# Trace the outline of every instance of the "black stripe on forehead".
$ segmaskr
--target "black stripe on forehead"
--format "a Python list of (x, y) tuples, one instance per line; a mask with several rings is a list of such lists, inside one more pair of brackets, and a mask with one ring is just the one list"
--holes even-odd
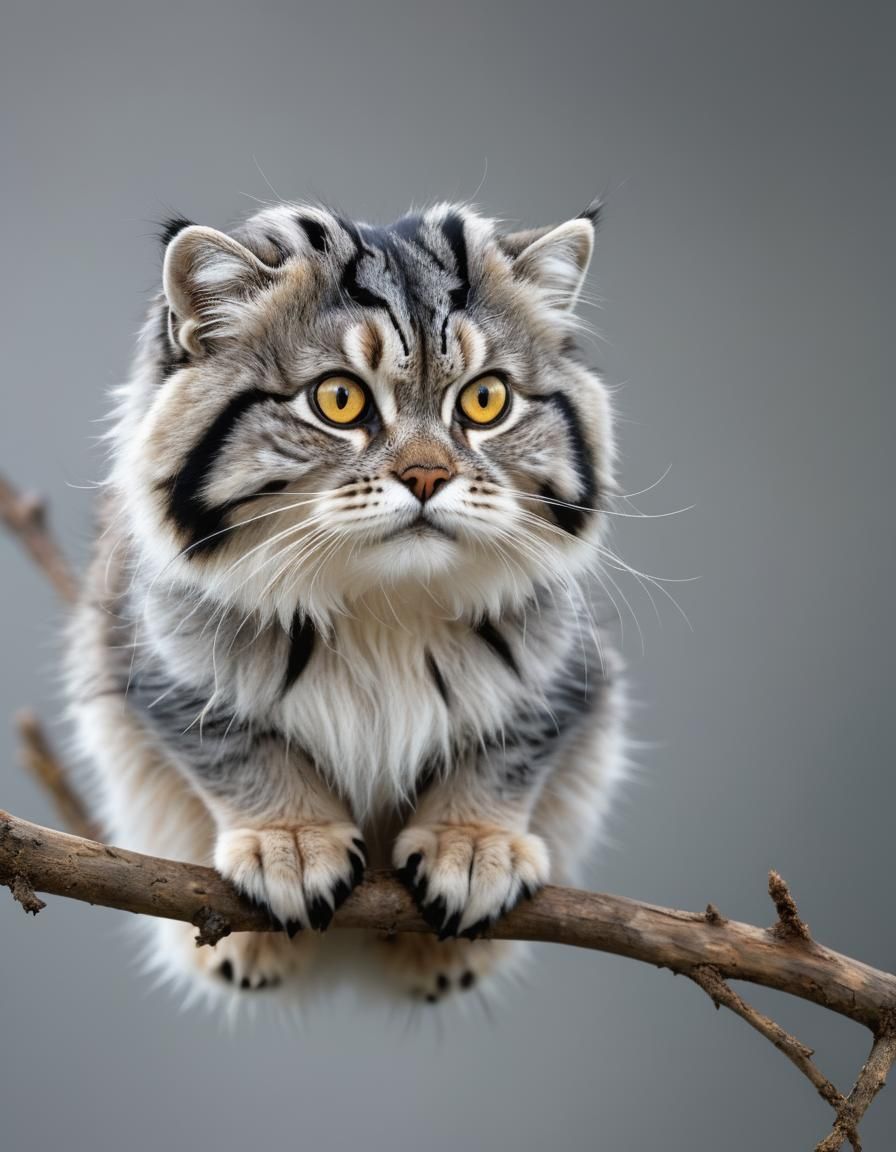
[(458, 282), (456, 286), (449, 291), (449, 307), (442, 325), (441, 336), (441, 348), (443, 356), (447, 354), (447, 332), (449, 320), (453, 311), (465, 309), (469, 303), (470, 289), (468, 258), (463, 219), (457, 212), (449, 212), (441, 223), (441, 231), (452, 253), (455, 266), (454, 275)]
[(410, 214), (403, 217), (390, 226), (389, 231), (400, 237), (404, 241), (412, 245), (426, 256), (429, 261), (443, 274), (449, 274), (449, 269), (446, 264), (421, 237), (420, 231), (424, 223), (423, 217), (416, 214)]
[[(363, 236), (359, 228), (349, 221), (339, 221), (354, 243), (355, 250), (343, 270), (339, 287), (347, 297), (360, 306), (378, 309), (385, 311), (400, 340), (405, 357), (409, 355), (410, 349), (407, 339), (389, 301), (358, 282), (359, 265), (365, 257), (375, 259), (375, 252), (371, 250), (371, 244), (382, 253), (384, 263), (394, 275), (400, 263), (394, 259), (389, 260), (388, 245), (384, 232), (372, 229), (365, 229)], [(403, 268), (400, 274), (404, 288)]]

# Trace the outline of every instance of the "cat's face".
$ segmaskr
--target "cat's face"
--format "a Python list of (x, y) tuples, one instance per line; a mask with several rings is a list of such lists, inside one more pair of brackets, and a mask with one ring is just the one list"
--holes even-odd
[(157, 565), (219, 598), (292, 616), (298, 606), (319, 621), (380, 589), (387, 599), (426, 596), (450, 614), (482, 614), (522, 603), (538, 585), (561, 582), (592, 557), (613, 452), (605, 389), (574, 357), (572, 309), (590, 259), (594, 227), (590, 215), (538, 232), (506, 235), (464, 207), (441, 206), (382, 229), (353, 224), (319, 209), (283, 206), (257, 214), (232, 238), (207, 228), (183, 227), (169, 242), (164, 263), (165, 298), (145, 342), (142, 408), (120, 440), (117, 480), (129, 494), (135, 532)]

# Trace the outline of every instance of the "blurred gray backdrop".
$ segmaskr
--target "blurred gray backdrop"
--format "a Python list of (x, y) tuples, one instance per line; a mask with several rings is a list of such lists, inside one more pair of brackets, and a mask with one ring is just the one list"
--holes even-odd
[[(530, 226), (576, 214), (596, 192), (609, 198), (589, 289), (603, 309), (585, 312), (602, 335), (589, 350), (616, 390), (624, 490), (657, 486), (636, 502), (649, 513), (697, 506), (669, 519), (619, 520), (615, 543), (641, 572), (700, 580), (668, 585), (694, 630), (661, 593), (655, 611), (634, 579), (622, 583), (645, 636), (626, 618), (639, 769), (589, 879), (603, 890), (694, 909), (712, 899), (727, 916), (768, 923), (767, 868), (785, 873), (817, 938), (881, 967), (896, 968), (892, 907), (894, 522), (892, 517), (894, 185), (894, 6), (874, 3), (407, 2), (103, 3), (4, 3), (0, 44), (2, 426), (0, 467), (19, 482), (48, 493), (56, 525), (73, 558), (86, 556), (107, 392), (126, 373), (135, 332), (160, 271), (154, 223), (170, 209), (222, 227), (269, 198), (322, 197), (359, 216), (384, 221), (432, 197), (474, 197), (486, 210)], [(297, 1147), (318, 1149), (737, 1150), (809, 1148), (827, 1130), (829, 1111), (779, 1053), (682, 979), (619, 959), (542, 946), (525, 983), (485, 1013), (477, 1001), (418, 1020), (341, 1000), (310, 1006), (298, 1028), (265, 1014), (234, 1031), (148, 987), (137, 971), (124, 916), (56, 900), (33, 922), (0, 892), (0, 1114), (9, 1152)], [(27, 703), (58, 719), (61, 615), (41, 576), (2, 538), (0, 717)], [(760, 992), (753, 999), (817, 1048), (824, 1069), (846, 1089), (865, 1054), (865, 1032), (810, 1006)], [(47, 800), (20, 772), (9, 727), (4, 728), (0, 804), (26, 817), (54, 822)], [(891, 1087), (864, 1125), (869, 1152), (893, 1148), (896, 1110)]]

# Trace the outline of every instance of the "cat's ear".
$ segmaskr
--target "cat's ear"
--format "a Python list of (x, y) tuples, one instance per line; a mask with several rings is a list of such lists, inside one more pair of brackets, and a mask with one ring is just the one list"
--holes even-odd
[(238, 323), (240, 311), (248, 298), (271, 283), (278, 274), (276, 270), (263, 263), (243, 245), (223, 233), (208, 227), (193, 225), (180, 229), (166, 247), (163, 268), (163, 285), (171, 313), (171, 335), (176, 344), (192, 355), (200, 355), (210, 342)]
[(500, 240), (501, 246), (513, 260), (516, 275), (537, 285), (559, 309), (571, 309), (575, 304), (585, 279), (593, 250), (595, 233), (600, 213), (600, 203), (594, 202), (578, 217), (557, 226), (504, 235)]

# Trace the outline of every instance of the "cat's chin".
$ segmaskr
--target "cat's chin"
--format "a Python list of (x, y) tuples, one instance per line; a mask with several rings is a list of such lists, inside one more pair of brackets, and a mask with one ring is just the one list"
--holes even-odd
[(363, 556), (355, 560), (367, 570), (375, 570), (377, 579), (392, 583), (400, 583), (408, 580), (427, 581), (447, 570), (457, 569), (463, 561), (463, 554), (456, 541), (449, 533), (430, 524), (418, 523), (388, 536), (366, 549)]

